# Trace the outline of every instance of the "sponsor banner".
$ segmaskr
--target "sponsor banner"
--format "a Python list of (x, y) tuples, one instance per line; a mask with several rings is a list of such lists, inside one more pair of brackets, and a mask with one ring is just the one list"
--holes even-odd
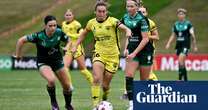
[(37, 62), (36, 58), (37, 57), (24, 57), (20, 59), (17, 59), (12, 57), (12, 63), (13, 61), (12, 65), (12, 69), (15, 70), (28, 70), (37, 69), (37, 66), (36, 63), (37, 65), (36, 60)]
[(11, 57), (7, 56), (0, 56), (0, 70), (11, 70), (12, 66), (12, 61)]
[(207, 110), (206, 105), (207, 107), (208, 97), (208, 81), (189, 81), (187, 82), (181, 81), (134, 81), (133, 98), (134, 110)]
[[(176, 55), (172, 54), (158, 54), (155, 56), (154, 63), (154, 68), (155, 70), (168, 71), (177, 71), (178, 69), (178, 57)], [(208, 71), (208, 54), (189, 54), (187, 57), (186, 62), (185, 60), (186, 67), (188, 71)]]
[[(177, 71), (178, 69), (178, 60), (176, 55), (172, 54), (157, 54), (154, 59), (154, 66), (153, 64), (154, 70), (167, 71)], [(186, 61), (186, 66), (188, 71), (192, 70), (193, 71), (208, 71), (208, 54), (189, 54)], [(23, 59), (19, 60), (13, 59), (12, 62), (12, 68), (15, 69), (35, 69), (37, 68), (36, 63), (36, 57), (24, 57)], [(124, 70), (125, 70), (125, 68), (126, 62), (124, 57), (121, 57), (120, 60), (119, 69)], [(92, 61), (90, 57), (87, 57), (85, 60), (86, 67), (90, 69), (92, 68)], [(5, 61), (5, 60), (0, 61), (0, 66), (9, 66), (10, 64), (8, 58), (5, 63)], [(74, 60), (70, 66), (71, 69), (78, 69), (78, 63)], [(4, 63), (2, 63), (3, 61)]]

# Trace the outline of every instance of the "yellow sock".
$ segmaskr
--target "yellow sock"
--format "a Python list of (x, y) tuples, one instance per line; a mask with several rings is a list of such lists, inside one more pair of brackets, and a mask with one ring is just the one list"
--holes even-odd
[(110, 92), (110, 89), (109, 89), (105, 91), (103, 91), (103, 93), (102, 100), (105, 101), (108, 99), (108, 96)]
[(97, 106), (100, 100), (100, 86), (92, 86), (91, 89), (92, 95), (93, 107)]
[(154, 81), (158, 81), (158, 79), (154, 72), (152, 70), (149, 76), (149, 79)]
[(66, 75), (68, 75), (71, 88), (72, 90), (73, 88), (73, 87), (71, 75), (68, 68), (65, 68), (67, 73), (69, 73)]
[(81, 72), (85, 77), (88, 82), (92, 85), (93, 83), (93, 79), (92, 75), (87, 69), (83, 69), (82, 71), (81, 69)]

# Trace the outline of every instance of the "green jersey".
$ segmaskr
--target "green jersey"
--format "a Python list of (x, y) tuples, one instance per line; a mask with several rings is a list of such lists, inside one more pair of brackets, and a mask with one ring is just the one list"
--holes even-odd
[(28, 35), (27, 36), (27, 41), (31, 42), (36, 44), (37, 50), (37, 61), (40, 62), (54, 61), (59, 60), (63, 60), (62, 55), (60, 51), (60, 46), (59, 46), (61, 41), (66, 42), (67, 42), (69, 37), (65, 35), (65, 34), (61, 29), (57, 28), (53, 35), (50, 37), (47, 36), (45, 30), (35, 33)]
[[(130, 30), (131, 28), (132, 33), (132, 37), (129, 38), (128, 48), (130, 53), (134, 51), (138, 46), (142, 40), (142, 36), (141, 33), (144, 32), (149, 32), (149, 23), (147, 18), (143, 16), (141, 12), (137, 12), (137, 14), (133, 17), (128, 14), (128, 13), (124, 15), (124, 16), (121, 21), (124, 25), (126, 25)], [(147, 53), (153, 53), (154, 48), (152, 44), (149, 41), (144, 48), (143, 48), (141, 52), (137, 53), (139, 54), (142, 53), (140, 54)]]
[(182, 21), (182, 22), (180, 21), (176, 21), (172, 29), (172, 30), (176, 35), (176, 49), (185, 48), (189, 49), (190, 47), (191, 40), (190, 35), (191, 37), (190, 30), (192, 27), (193, 27), (190, 21), (186, 20)]

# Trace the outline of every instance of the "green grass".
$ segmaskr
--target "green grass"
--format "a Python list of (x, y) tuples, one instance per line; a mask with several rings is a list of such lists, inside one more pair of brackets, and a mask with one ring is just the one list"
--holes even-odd
[[(0, 71), (0, 106), (1, 110), (50, 110), (49, 99), (45, 88), (46, 86), (46, 81), (42, 78), (38, 72), (39, 71)], [(90, 88), (87, 82), (79, 72), (80, 71), (74, 71), (70, 72), (72, 73), (73, 82), (75, 89), (73, 95), (73, 104), (76, 110), (91, 110)], [(109, 99), (112, 103), (115, 109), (113, 110), (126, 110), (127, 101), (121, 100), (119, 98), (122, 94), (123, 92), (124, 76), (122, 71), (119, 71), (115, 76), (112, 81), (111, 85), (112, 87)], [(177, 73), (175, 72), (163, 72), (160, 71), (156, 72), (160, 80), (173, 80), (177, 79)], [(196, 72), (191, 71), (189, 74), (190, 80), (208, 80), (208, 76), (207, 72)], [(62, 94), (62, 90), (60, 85), (58, 81), (57, 82), (57, 95), (60, 107), (62, 108), (60, 109), (64, 109), (64, 100)], [(138, 79), (139, 78), (137, 74), (136, 79)]]

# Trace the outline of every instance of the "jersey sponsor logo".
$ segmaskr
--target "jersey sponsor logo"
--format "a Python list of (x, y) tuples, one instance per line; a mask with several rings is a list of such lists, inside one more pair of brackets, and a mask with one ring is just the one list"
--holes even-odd
[(52, 48), (49, 52), (48, 50), (48, 55), (51, 55), (55, 53), (56, 52), (58, 52), (58, 49), (54, 48)]

